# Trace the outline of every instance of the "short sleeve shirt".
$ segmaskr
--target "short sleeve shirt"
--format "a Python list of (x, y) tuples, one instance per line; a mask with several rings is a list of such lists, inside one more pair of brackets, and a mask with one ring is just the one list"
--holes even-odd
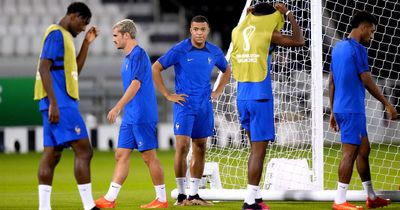
[(152, 78), (152, 74), (150, 58), (143, 48), (137, 45), (132, 49), (131, 53), (126, 56), (121, 67), (121, 74), (124, 92), (128, 89), (133, 80), (137, 80), (140, 81), (141, 85), (138, 91), (134, 97), (124, 106), (123, 122), (129, 124), (136, 124), (152, 122), (158, 122), (158, 114), (156, 98), (154, 86)]
[(176, 93), (183, 93), (192, 96), (200, 96), (209, 97), (211, 93), (211, 87), (210, 83), (212, 71), (215, 65), (220, 71), (225, 72), (228, 64), (221, 49), (207, 41), (204, 48), (200, 49), (193, 47), (190, 39), (186, 39), (173, 47), (164, 55), (157, 60), (166, 70), (169, 66), (174, 66), (175, 72), (175, 79)]
[(330, 70), (333, 75), (333, 81), (335, 86), (333, 110), (334, 113), (365, 113), (365, 88), (360, 77), (360, 74), (369, 71), (367, 49), (354, 39), (344, 39), (336, 44), (332, 51), (332, 58)]

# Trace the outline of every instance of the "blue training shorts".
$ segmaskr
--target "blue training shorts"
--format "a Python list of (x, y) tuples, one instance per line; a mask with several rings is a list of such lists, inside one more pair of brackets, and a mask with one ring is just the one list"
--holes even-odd
[(241, 125), (245, 130), (250, 132), (250, 137), (251, 141), (259, 142), (260, 141), (274, 141), (275, 137), (274, 118), (274, 108), (273, 99), (266, 99), (264, 100), (237, 100), (237, 105), (239, 114), (239, 118)]
[(336, 121), (340, 129), (341, 138), (341, 142), (347, 144), (361, 145), (361, 142), (362, 138), (368, 136), (366, 126), (366, 118), (365, 114), (351, 113), (334, 113)]
[(214, 123), (214, 119), (211, 100), (208, 98), (201, 100), (194, 100), (184, 104), (184, 106), (175, 103), (173, 107), (174, 119), (174, 134), (188, 136), (192, 138), (205, 138), (213, 135)]
[(87, 129), (78, 109), (73, 107), (63, 107), (59, 109), (59, 122), (56, 124), (51, 124), (48, 120), (48, 110), (42, 110), (43, 127), (44, 147), (48, 147), (61, 146), (70, 147), (70, 142), (81, 139), (88, 139)]
[(137, 124), (128, 124), (123, 122), (120, 126), (118, 141), (118, 148), (133, 149), (137, 149), (140, 153), (147, 150), (158, 149), (158, 143), (156, 135), (156, 122), (145, 123)]

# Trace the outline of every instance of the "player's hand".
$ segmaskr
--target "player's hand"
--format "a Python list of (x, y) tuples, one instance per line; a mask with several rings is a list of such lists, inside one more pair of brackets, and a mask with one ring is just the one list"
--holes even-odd
[(275, 3), (274, 6), (274, 8), (280, 12), (280, 13), (285, 14), (286, 14), (286, 13), (288, 10), (284, 4), (282, 3)]
[(85, 42), (86, 40), (89, 44), (93, 42), (98, 35), (99, 31), (97, 28), (98, 27), (92, 26), (88, 31), (85, 36)]
[(58, 105), (51, 104), (50, 102), (48, 113), (48, 120), (50, 123), (55, 124), (59, 122), (59, 110), (57, 106)]
[(330, 118), (330, 126), (333, 130), (333, 131), (337, 132), (339, 131), (339, 127), (338, 126), (335, 118), (333, 113), (331, 113)]
[(246, 11), (246, 15), (254, 11), (254, 7), (253, 6), (249, 6), (251, 7), (248, 7)]
[(397, 111), (392, 105), (388, 105), (387, 107), (386, 105), (386, 109), (389, 115), (388, 118), (392, 120), (395, 120), (396, 119), (398, 115)]
[(170, 94), (166, 96), (167, 100), (171, 101), (172, 102), (178, 103), (179, 105), (183, 106), (182, 102), (186, 102), (185, 96), (186, 97), (188, 97), (188, 95), (184, 94)]
[(121, 111), (117, 108), (116, 107), (112, 108), (109, 112), (107, 116), (107, 118), (110, 123), (114, 123), (120, 112)]
[(221, 92), (219, 92), (213, 91), (211, 94), (211, 100), (213, 100), (213, 101), (217, 99), (221, 94)]

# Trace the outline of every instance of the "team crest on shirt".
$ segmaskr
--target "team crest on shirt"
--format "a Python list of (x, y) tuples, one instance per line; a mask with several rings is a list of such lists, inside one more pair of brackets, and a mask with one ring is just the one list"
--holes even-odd
[(71, 75), (73, 79), (77, 81), (78, 79), (78, 73), (76, 71), (72, 71), (74, 72), (71, 72)]
[(76, 126), (75, 127), (75, 131), (77, 135), (80, 135), (81, 131), (81, 129), (78, 125)]
[(211, 64), (212, 59), (209, 57), (208, 58), (208, 64)]
[(176, 130), (179, 130), (180, 125), (178, 124), (180, 123), (176, 123), (175, 126)]

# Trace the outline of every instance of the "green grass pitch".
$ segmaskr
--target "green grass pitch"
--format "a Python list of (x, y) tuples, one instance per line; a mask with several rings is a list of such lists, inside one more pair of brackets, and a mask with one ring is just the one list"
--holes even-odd
[[(30, 153), (28, 154), (0, 154), (0, 209), (10, 210), (31, 209), (38, 209), (37, 180), (36, 174), (41, 154), (37, 153)], [(131, 165), (130, 174), (122, 188), (117, 201), (117, 209), (139, 209), (139, 206), (150, 201), (154, 198), (154, 190), (146, 167), (137, 152), (133, 152)], [(73, 174), (73, 153), (67, 149), (64, 153), (61, 161), (56, 169), (53, 186), (52, 199), (51, 201), (53, 209), (58, 210), (82, 209), (81, 203), (75, 180)], [(93, 193), (95, 199), (105, 194), (108, 189), (114, 166), (114, 152), (101, 152), (95, 151), (92, 163), (92, 175)], [(173, 206), (174, 201), (169, 196), (170, 192), (175, 186), (175, 182), (173, 168), (173, 151), (159, 152), (158, 155), (163, 165), (170, 209), (189, 209), (193, 210), (202, 209), (241, 209), (242, 202), (220, 202), (211, 207), (177, 207)], [(308, 210), (330, 209), (331, 202), (313, 202), (276, 201), (268, 203), (272, 209), (277, 210), (291, 209)], [(400, 209), (400, 203), (396, 203), (384, 209)], [(357, 203), (362, 205), (365, 203)]]

